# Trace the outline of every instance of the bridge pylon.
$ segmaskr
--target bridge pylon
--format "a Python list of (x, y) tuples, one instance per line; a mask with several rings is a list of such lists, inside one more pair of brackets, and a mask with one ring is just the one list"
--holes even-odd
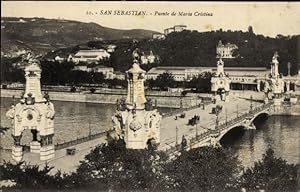
[(221, 146), (220, 142), (218, 138), (220, 134), (220, 131), (216, 129), (211, 129), (210, 132), (210, 137), (211, 137), (210, 141), (210, 145), (214, 147), (219, 147)]

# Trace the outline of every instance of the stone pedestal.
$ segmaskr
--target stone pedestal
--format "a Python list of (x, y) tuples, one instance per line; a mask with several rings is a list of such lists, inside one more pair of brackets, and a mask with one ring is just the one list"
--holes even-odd
[(267, 104), (269, 103), (269, 99), (268, 98), (264, 98), (264, 103)]
[(252, 123), (249, 124), (249, 125), (245, 127), (247, 130), (255, 130), (256, 128), (256, 126)]
[(40, 160), (49, 160), (55, 157), (54, 145), (48, 145), (46, 146), (42, 146), (40, 149)]
[(281, 106), (282, 99), (280, 98), (275, 98), (273, 99), (274, 103), (274, 106)]
[(290, 101), (292, 104), (296, 104), (298, 100), (297, 97), (292, 97), (291, 96)]
[(31, 143), (30, 141), (30, 152), (36, 153), (40, 153), (40, 150), (41, 146), (40, 142), (36, 141), (32, 141)]
[(20, 162), (22, 160), (23, 154), (23, 148), (20, 146), (13, 146), (12, 149), (12, 157), (16, 162)]
[(220, 145), (218, 138), (219, 136), (219, 130), (213, 129), (214, 130), (210, 130), (211, 144), (210, 142), (211, 146), (215, 147), (219, 147)]

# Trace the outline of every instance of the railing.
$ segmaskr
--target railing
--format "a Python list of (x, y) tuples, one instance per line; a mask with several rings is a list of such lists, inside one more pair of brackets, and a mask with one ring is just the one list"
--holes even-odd
[[(226, 122), (219, 125), (217, 130), (209, 130), (196, 136), (191, 138), (190, 140), (190, 144), (192, 145), (203, 141), (211, 137), (211, 134), (213, 134), (213, 132), (217, 132), (218, 134), (222, 131), (229, 128), (230, 127), (245, 120), (246, 119), (244, 118), (251, 117), (255, 114), (260, 112), (270, 107), (272, 103), (268, 103), (261, 106), (257, 107), (254, 109), (241, 115), (230, 120)], [(179, 152), (180, 149), (181, 151), (181, 144), (178, 144), (166, 150), (166, 153), (169, 154), (174, 154), (175, 152)]]
[[(77, 138), (73, 140), (67, 141), (61, 142), (63, 143), (58, 143), (54, 145), (56, 151), (57, 150), (62, 149), (79, 144), (92, 140), (105, 136), (108, 133), (112, 132), (112, 130), (107, 130), (109, 131), (100, 132), (92, 135), (84, 136), (86, 137)], [(24, 145), (23, 147), (23, 151), (30, 151), (30, 146), (28, 145)], [(10, 152), (13, 151), (9, 148), (5, 148), (1, 147), (0, 149), (4, 151), (8, 151)]]
[(96, 139), (102, 137), (108, 133), (112, 132), (112, 130), (107, 130), (109, 131), (100, 132), (92, 135), (84, 136), (86, 137), (76, 138), (76, 139), (65, 142), (55, 144), (55, 150), (57, 150), (69, 147), (75, 145), (85, 142)]

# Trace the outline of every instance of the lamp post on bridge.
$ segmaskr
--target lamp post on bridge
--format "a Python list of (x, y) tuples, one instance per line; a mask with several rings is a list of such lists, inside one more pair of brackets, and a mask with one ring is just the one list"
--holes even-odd
[(250, 99), (250, 112), (252, 112), (253, 108), (253, 96), (251, 94)]
[(177, 146), (178, 144), (178, 127), (176, 125), (176, 135), (175, 142)]
[(196, 140), (198, 137), (198, 126), (197, 126), (200, 121), (200, 116), (198, 116), (199, 118), (199, 120), (196, 120)]
[(217, 107), (216, 114), (216, 123), (215, 130), (218, 130), (219, 124), (219, 112), (220, 112), (218, 108)]
[(225, 122), (227, 127), (228, 119), (227, 112), (227, 108), (225, 108), (225, 119), (226, 121)]
[(237, 105), (237, 119), (239, 117), (238, 104)]

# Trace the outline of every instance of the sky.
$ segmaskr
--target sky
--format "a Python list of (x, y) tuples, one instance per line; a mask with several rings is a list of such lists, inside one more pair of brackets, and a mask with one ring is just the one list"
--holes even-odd
[[(123, 1), (115, 2), (77, 1), (22, 1), (2, 1), (1, 6), (1, 17), (42, 17), (46, 18), (75, 20), (85, 22), (94, 22), (106, 27), (121, 29), (147, 29), (162, 32), (166, 28), (179, 24), (187, 25), (187, 28), (191, 30), (206, 31), (217, 30), (221, 28), (224, 30), (238, 30), (247, 31), (249, 26), (252, 26), (254, 33), (274, 37), (278, 34), (287, 35), (296, 35), (300, 34), (300, 3), (287, 2), (275, 3), (265, 3), (252, 2), (244, 3), (232, 2), (228, 3), (222, 2), (165, 2), (127, 2)], [(142, 16), (99, 15), (100, 10), (123, 11), (145, 11), (148, 15)], [(170, 16), (155, 16), (156, 11), (161, 13), (166, 11)], [(179, 16), (178, 12), (184, 12), (191, 13), (193, 16)], [(197, 11), (199, 13), (209, 13), (213, 16), (196, 16)], [(176, 13), (176, 16), (171, 16), (172, 11)], [(93, 13), (94, 15), (87, 14), (87, 12)]]

